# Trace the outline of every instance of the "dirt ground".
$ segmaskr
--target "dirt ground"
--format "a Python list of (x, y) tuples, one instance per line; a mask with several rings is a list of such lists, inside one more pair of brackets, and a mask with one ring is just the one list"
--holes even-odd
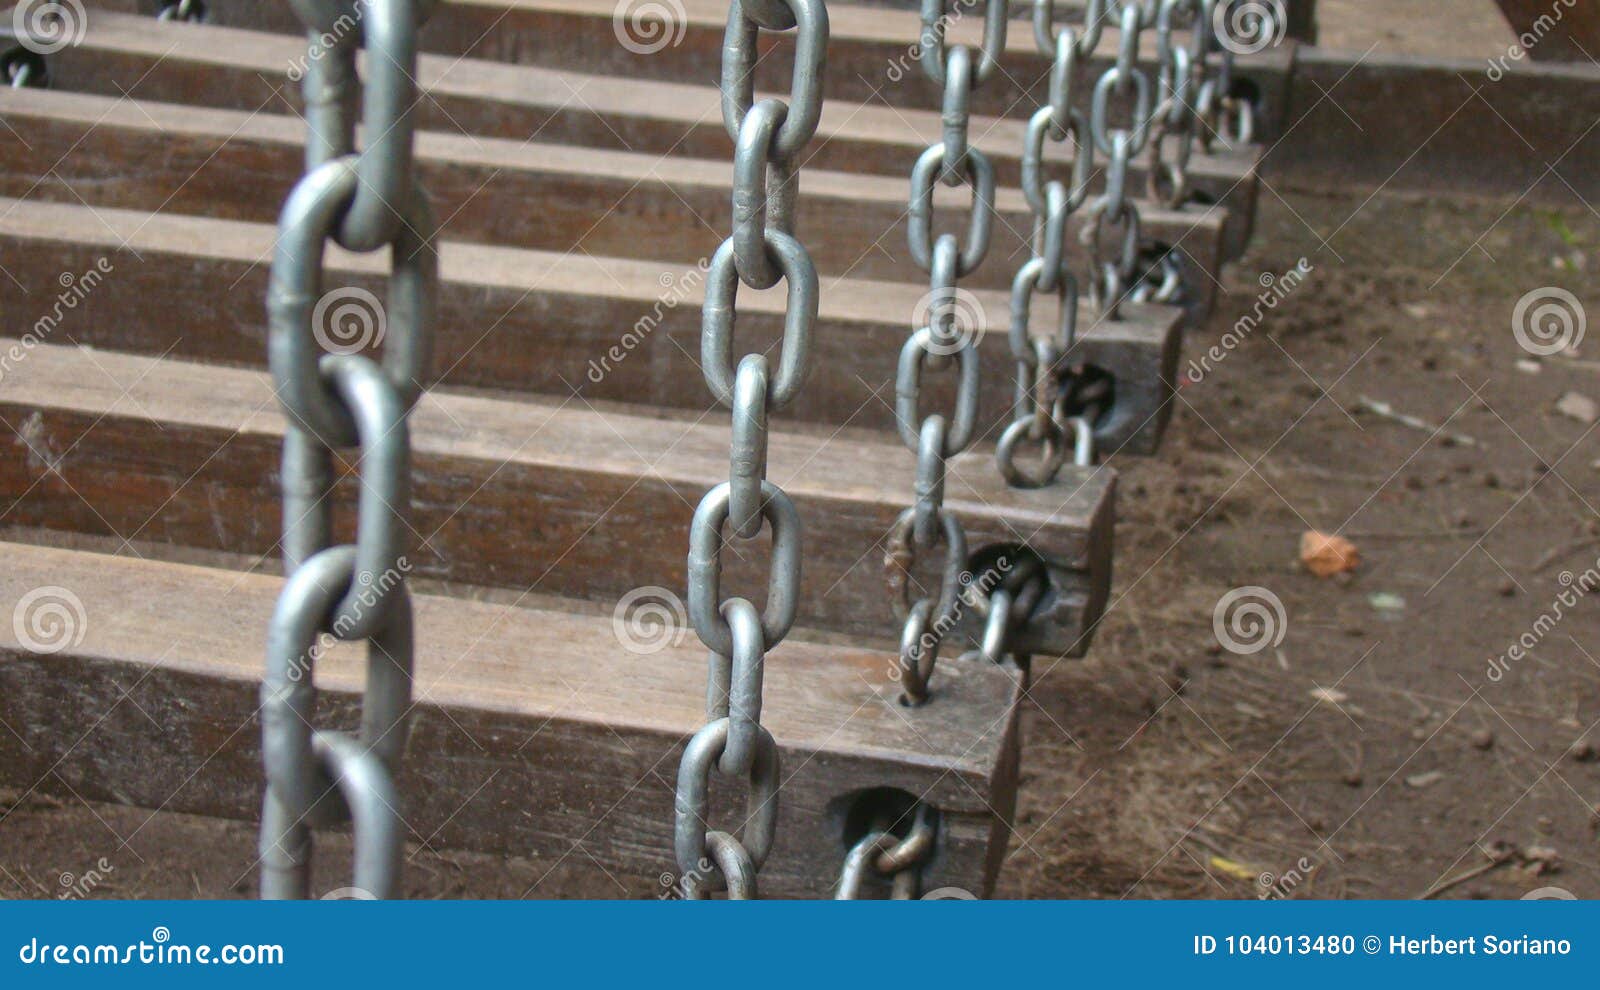
[[(1600, 898), (1600, 601), (1587, 600), (1600, 576), (1600, 408), (1600, 342), (1535, 357), (1514, 333), (1518, 300), (1556, 286), (1596, 309), (1591, 255), (1600, 248), (1600, 215), (1587, 209), (1303, 189), (1277, 177), (1265, 191), (1251, 251), (1232, 267), (1212, 320), (1186, 337), (1185, 361), (1218, 346), (1223, 356), (1186, 382), (1161, 456), (1123, 462), (1114, 601), (1088, 661), (1038, 664), (1024, 719), (1024, 777), (1015, 837), (998, 894), (1005, 897), (1518, 897), (1547, 888)], [(254, 827), (40, 793), (0, 793), (0, 897), (251, 897)], [(648, 888), (649, 879), (617, 877), (591, 861), (561, 865), (413, 848), (407, 862), (407, 893), (420, 897), (615, 896)], [(1338, 532), (1360, 550), (1355, 573), (1318, 579), (1297, 563), (1302, 532)], [(1266, 606), (1265, 627), (1222, 628), (1234, 649), (1218, 641), (1219, 604), (1239, 590)], [(1269, 274), (1283, 297), (1250, 332), (1236, 328), (1266, 294)], [(344, 839), (326, 836), (320, 861), (338, 864)], [(1324, 41), (1362, 49), (1359, 29)], [(1324, 0), (1326, 8), (1363, 8), (1356, 0)], [(1304, 281), (1283, 289), (1301, 259)], [(1481, 46), (1496, 36), (1478, 17)]]

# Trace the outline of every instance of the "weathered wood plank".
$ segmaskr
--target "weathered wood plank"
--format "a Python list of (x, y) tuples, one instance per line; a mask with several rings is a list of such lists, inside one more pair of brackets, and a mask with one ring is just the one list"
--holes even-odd
[[(0, 142), (0, 194), (259, 221), (275, 220), (289, 189), (303, 169), (304, 122), (296, 117), (183, 106), (44, 90), (7, 88), (0, 96), (0, 125), (30, 135), (25, 142)], [(731, 228), (732, 169), (727, 163), (426, 132), (416, 138), (416, 163), (449, 239), (685, 263), (709, 258)], [(820, 274), (922, 281), (906, 245), (907, 182), (888, 178), (806, 169), (799, 225)], [(1222, 210), (1199, 207), (1177, 212), (1146, 206), (1141, 217), (1147, 238), (1179, 249), (1191, 270), (1186, 280), (1196, 316), (1208, 311), (1220, 268)], [(1008, 258), (1026, 258), (1032, 217), (1019, 190), (999, 191), (989, 263), (964, 280), (968, 287), (1005, 288), (1015, 271)], [(966, 222), (947, 206), (946, 226)]]
[(1600, 55), (1600, 6), (1567, 0), (1497, 0), (1498, 5), (1517, 38), (1519, 50), (1537, 61), (1591, 63)]
[[(438, 364), (445, 384), (656, 405), (703, 413), (712, 403), (693, 367), (699, 344), (703, 273), (659, 264), (449, 243), (442, 244)], [(267, 264), (276, 231), (271, 226), (173, 215), (0, 199), (0, 252), (11, 278), (0, 278), (0, 309), (18, 315), (11, 333), (33, 328), (39, 336), (140, 353), (257, 367), (265, 360)], [(896, 361), (923, 292), (911, 284), (842, 279), (828, 282), (822, 295), (812, 375), (797, 401), (781, 413), (785, 420), (892, 431)], [(1014, 369), (1006, 343), (1008, 297), (981, 290), (968, 297), (973, 307), (965, 322), (980, 343), (979, 436), (994, 440), (1010, 421)], [(1182, 311), (1163, 306), (1128, 304), (1121, 323), (1100, 320), (1084, 306), (1079, 315), (1080, 338), (1071, 358), (1111, 371), (1132, 367), (1122, 342), (1130, 337), (1175, 343)], [(779, 338), (783, 296), (749, 292), (739, 297), (741, 346), (771, 348)], [(382, 298), (382, 257), (330, 251), (327, 293), (363, 290)], [(86, 273), (103, 263), (115, 271), (87, 292), (70, 293), (72, 318), (52, 336), (63, 315), (51, 313), (63, 279)], [(954, 375), (933, 372), (925, 378), (925, 408), (952, 409)], [(1159, 418), (1129, 442), (1128, 453), (1149, 452), (1160, 439)], [(1032, 319), (1041, 332), (1058, 318), (1053, 298), (1037, 299)]]
[[(724, 0), (685, 0), (659, 9), (673, 14), (666, 33), (630, 34), (623, 18), (637, 6), (609, 0), (452, 0), (422, 29), (422, 48), (436, 53), (642, 79), (692, 83), (713, 82), (728, 11)], [(917, 12), (847, 4), (829, 4), (828, 98), (934, 111), (940, 109), (940, 90), (921, 73), (913, 46), (922, 32)], [(1019, 106), (1037, 106), (1044, 96), (1050, 60), (1039, 53), (1029, 26), (1015, 23), (1008, 32), (1004, 71), (973, 94), (972, 112), (992, 116), (1014, 116)], [(1292, 62), (1292, 45), (1281, 45), (1239, 60), (1238, 77), (1249, 80), (1261, 96), (1265, 138), (1275, 133), (1279, 107)], [(210, 0), (213, 23), (227, 26), (299, 33), (299, 27), (287, 7), (250, 0)], [(756, 70), (757, 88), (786, 93), (789, 85), (789, 40), (764, 32)], [(1096, 76), (1115, 60), (1119, 31), (1110, 27), (1083, 71)], [(977, 43), (983, 18), (969, 14), (952, 23), (951, 41)], [(150, 0), (107, 0), (112, 10), (149, 9)], [(1142, 55), (1148, 63), (1154, 42), (1146, 41)]]
[[(725, 161), (730, 153), (715, 86), (668, 83), (424, 54), (418, 60), (418, 82), (430, 96), (418, 106), (424, 128), (445, 132)], [(205, 25), (187, 25), (179, 32), (150, 17), (96, 11), (81, 42), (49, 57), (53, 87), (65, 90), (268, 113), (303, 110), (299, 86), (286, 81), (286, 73), (299, 72), (306, 58), (304, 41), (294, 36)], [(830, 99), (825, 104), (816, 139), (807, 147), (806, 168), (905, 177), (916, 154), (941, 135), (939, 113)], [(1256, 199), (1255, 161), (1260, 149), (1195, 153), (1189, 166), (1197, 195), (1226, 209), (1226, 257), (1236, 257), (1247, 243)], [(973, 117), (974, 144), (992, 157), (1001, 186), (1016, 186), (1028, 105), (1010, 109), (1008, 118)], [(1141, 162), (1132, 171), (1133, 190), (1144, 190), (1147, 175)]]
[[(676, 871), (671, 855), (672, 783), (684, 740), (703, 722), (704, 656), (693, 636), (650, 653), (628, 652), (607, 618), (417, 595), (416, 707), (401, 779), (407, 837), (413, 843), (558, 859), (571, 855), (643, 876)], [(255, 820), (262, 790), (257, 713), (263, 637), (280, 582), (273, 577), (10, 543), (0, 545), (0, 604), (21, 618), (0, 628), (0, 778), (3, 784), (188, 812)], [(767, 896), (823, 896), (836, 876), (845, 850), (844, 817), (854, 795), (888, 786), (922, 797), (940, 810), (939, 850), (926, 882), (988, 891), (1003, 853), (1015, 797), (1018, 679), (1004, 668), (973, 662), (948, 662), (941, 673), (942, 696), (920, 709), (904, 708), (879, 675), (890, 659), (876, 651), (788, 640), (775, 649), (767, 666), (763, 718), (782, 748), (784, 779), (777, 844), (760, 878)], [(353, 728), (365, 669), (359, 646), (338, 645), (318, 660), (322, 726)], [(49, 604), (63, 606), (67, 625), (30, 627), (26, 622)], [(734, 794), (717, 788), (714, 821), (737, 823)]]
[[(641, 586), (684, 587), (689, 518), (705, 490), (728, 476), (726, 418), (686, 423), (547, 400), (508, 401), (438, 392), (420, 405), (412, 421), (415, 572), (446, 580), (610, 602)], [(279, 537), (277, 469), (284, 425), (269, 376), (256, 372), (0, 339), (8, 366), (0, 406), (12, 453), (0, 462), (0, 522), (274, 557)], [(806, 528), (800, 622), (890, 647), (899, 637), (883, 579), (883, 541), (911, 497), (915, 460), (896, 441), (773, 432), (768, 476), (793, 496)], [(1014, 565), (1023, 546), (1043, 559), (1054, 582), (1036, 614), (1038, 650), (1081, 653), (1103, 609), (1109, 582), (1115, 475), (1109, 468), (1070, 470), (1052, 490), (1006, 489), (987, 454), (972, 451), (951, 463), (945, 503), (964, 523), (973, 557), (1005, 551)], [(758, 596), (766, 581), (766, 552), (728, 553), (725, 585)], [(356, 478), (350, 474), (343, 497), (352, 498)]]

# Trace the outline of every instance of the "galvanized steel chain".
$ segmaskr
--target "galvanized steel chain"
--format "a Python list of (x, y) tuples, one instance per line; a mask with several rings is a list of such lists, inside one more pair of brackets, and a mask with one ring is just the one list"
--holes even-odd
[[(1067, 460), (1069, 449), (1083, 447), (1082, 431), (1058, 414), (1056, 398), (1076, 372), (1065, 364), (1076, 342), (1080, 288), (1067, 255), (1067, 229), (1071, 216), (1086, 204), (1094, 174), (1095, 143), (1086, 120), (1073, 104), (1080, 62), (1093, 55), (1103, 34), (1105, 21), (1123, 8), (1103, 0), (1088, 2), (1080, 30), (1055, 24), (1052, 0), (1036, 0), (1033, 12), (1034, 39), (1041, 53), (1052, 59), (1046, 103), (1032, 115), (1026, 131), (1021, 162), (1021, 187), (1033, 213), (1032, 256), (1020, 266), (1012, 284), (1008, 342), (1016, 365), (1014, 419), (997, 444), (997, 467), (1010, 484), (1020, 487), (1042, 487), (1051, 483)], [(1056, 293), (1060, 314), (1059, 328), (1051, 335), (1033, 334), (1030, 328), (1034, 296), (1040, 293)], [(1071, 139), (1070, 183), (1045, 176), (1046, 143), (1064, 143)], [(1025, 445), (1038, 444), (1040, 451), (1038, 467), (1026, 468), (1018, 459)], [(1080, 436), (1070, 444), (1068, 435), (1076, 431)]]
[[(914, 705), (924, 702), (941, 643), (951, 624), (966, 565), (966, 539), (960, 521), (942, 505), (947, 461), (967, 449), (975, 439), (979, 380), (977, 341), (957, 322), (958, 281), (980, 266), (989, 248), (994, 215), (995, 171), (989, 157), (969, 143), (971, 94), (997, 72), (1010, 21), (1008, 0), (987, 0), (982, 41), (976, 54), (966, 45), (948, 45), (944, 37), (951, 22), (946, 0), (923, 0), (921, 10), (920, 61), (926, 75), (943, 89), (942, 137), (919, 156), (911, 173), (907, 228), (910, 254), (917, 265), (931, 276), (927, 324), (912, 330), (898, 361), (895, 410), (899, 435), (917, 458), (914, 504), (901, 515), (888, 535), (885, 563), (892, 607), (902, 626), (898, 668), (905, 699)], [(934, 191), (937, 183), (971, 187), (971, 209), (963, 239), (949, 232), (934, 236)], [(924, 372), (954, 370), (958, 384), (952, 412), (922, 415), (920, 408)], [(918, 558), (943, 543), (944, 557), (937, 588), (930, 594), (912, 594), (913, 570)]]
[[(769, 415), (794, 400), (807, 376), (818, 308), (819, 280), (809, 253), (793, 232), (799, 153), (814, 135), (822, 110), (822, 72), (829, 30), (825, 0), (732, 0), (722, 51), (721, 100), (724, 123), (734, 143), (733, 231), (715, 252), (708, 268), (702, 327), (702, 372), (713, 396), (732, 411), (730, 479), (707, 492), (692, 518), (688, 564), (688, 615), (701, 641), (710, 650), (706, 724), (691, 738), (679, 765), (673, 842), (684, 896), (703, 897), (723, 888), (731, 899), (757, 896), (757, 874), (773, 846), (778, 813), (779, 750), (760, 720), (765, 655), (786, 637), (796, 617), (801, 568), (801, 522), (790, 496), (766, 478)], [(783, 281), (787, 285), (787, 307), (780, 355), (773, 370), (764, 352), (733, 359), (738, 284), (760, 290)], [(761, 611), (746, 598), (722, 596), (721, 577), (726, 528), (742, 541), (758, 537), (764, 522), (771, 528), (772, 550), (766, 605)], [(794, 32), (795, 54), (790, 100), (755, 99), (753, 74), (761, 31)], [(707, 818), (712, 771), (746, 782), (746, 818), (735, 831), (713, 830)]]
[[(316, 47), (337, 21), (359, 25), (370, 68), (364, 86), (354, 71), (355, 41), (310, 60), (305, 87), (311, 129), (306, 170), (282, 209), (268, 295), (270, 367), (287, 422), (282, 460), (284, 585), (270, 624), (261, 711), (266, 780), (261, 837), (261, 895), (266, 898), (309, 897), (312, 828), (350, 820), (354, 830), (354, 886), (380, 899), (397, 894), (403, 831), (395, 779), (406, 742), (412, 691), (413, 635), (405, 553), (409, 506), (409, 412), (422, 390), (431, 347), (437, 277), (436, 220), (410, 166), (417, 28), (433, 4), (410, 0), (294, 0)], [(340, 346), (322, 353), (323, 255), (329, 238), (355, 250), (389, 249), (391, 261), (382, 362)], [(315, 664), (327, 638), (367, 643), (367, 678), (358, 735), (316, 728)], [(354, 545), (334, 545), (331, 535), (335, 451), (352, 447), (360, 474)], [(359, 96), (370, 144), (356, 151), (353, 108)]]

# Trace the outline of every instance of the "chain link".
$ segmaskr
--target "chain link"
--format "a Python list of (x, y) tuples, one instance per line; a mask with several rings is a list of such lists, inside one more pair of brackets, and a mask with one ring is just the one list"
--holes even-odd
[[(413, 635), (405, 553), (410, 476), (408, 415), (423, 387), (430, 354), (437, 270), (432, 209), (412, 173), (409, 125), (377, 136), (364, 150), (354, 150), (353, 115), (331, 111), (359, 96), (371, 122), (407, 121), (416, 98), (414, 36), (426, 3), (373, 0), (358, 18), (350, 3), (296, 3), (314, 36), (324, 17), (356, 17), (372, 57), (366, 85), (355, 76), (352, 45), (348, 78), (339, 77), (337, 98), (318, 102), (339, 69), (314, 70), (305, 80), (313, 135), (306, 171), (284, 205), (269, 287), (270, 366), (287, 421), (282, 462), (284, 583), (269, 629), (261, 712), (266, 779), (261, 832), (261, 893), (264, 898), (309, 897), (312, 829), (351, 820), (355, 839), (354, 885), (377, 898), (397, 895), (404, 829), (395, 779), (406, 743), (412, 694)], [(363, 354), (321, 354), (313, 319), (322, 291), (324, 250), (330, 237), (371, 250), (388, 246), (392, 257), (383, 363)], [(357, 735), (316, 728), (314, 668), (326, 637), (336, 640), (367, 642), (367, 678)], [(354, 545), (332, 544), (333, 452), (353, 447), (361, 469)]]
[(937, 837), (932, 811), (927, 805), (918, 803), (907, 836), (902, 838), (891, 831), (892, 823), (881, 817), (874, 821), (871, 830), (848, 849), (835, 895), (836, 900), (859, 899), (866, 879), (873, 874), (891, 879), (893, 899), (902, 900), (916, 899), (919, 895), (922, 869), (934, 855)]
[[(710, 651), (706, 723), (691, 739), (680, 762), (675, 804), (674, 849), (684, 896), (701, 899), (721, 888), (734, 900), (757, 897), (757, 874), (773, 848), (778, 816), (780, 760), (777, 744), (760, 720), (765, 656), (787, 636), (796, 618), (801, 572), (801, 520), (789, 495), (766, 478), (770, 414), (795, 400), (807, 376), (819, 302), (819, 279), (808, 251), (794, 235), (799, 153), (814, 135), (822, 110), (822, 66), (829, 33), (825, 0), (731, 0), (722, 53), (721, 100), (725, 124), (735, 146), (731, 233), (710, 259), (702, 317), (702, 371), (710, 393), (733, 413), (729, 479), (703, 496), (691, 522), (686, 610), (699, 638)], [(737, 293), (741, 283), (759, 291), (783, 280), (788, 291), (781, 353), (772, 371), (764, 354), (754, 352), (733, 360)], [(771, 567), (764, 610), (741, 597), (723, 598), (721, 583), (725, 527), (741, 540), (757, 538), (765, 522), (772, 532)], [(795, 33), (794, 71), (789, 102), (754, 98), (753, 73), (761, 30)], [(712, 828), (708, 821), (711, 772), (742, 781), (747, 791), (746, 818), (736, 833)]]

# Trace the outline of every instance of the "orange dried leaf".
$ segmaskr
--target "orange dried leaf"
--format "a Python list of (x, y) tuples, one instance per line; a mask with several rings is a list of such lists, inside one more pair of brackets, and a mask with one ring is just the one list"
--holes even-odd
[(1310, 572), (1319, 577), (1327, 577), (1354, 570), (1359, 562), (1359, 554), (1355, 545), (1345, 538), (1310, 530), (1302, 535), (1300, 546), (1300, 560)]

